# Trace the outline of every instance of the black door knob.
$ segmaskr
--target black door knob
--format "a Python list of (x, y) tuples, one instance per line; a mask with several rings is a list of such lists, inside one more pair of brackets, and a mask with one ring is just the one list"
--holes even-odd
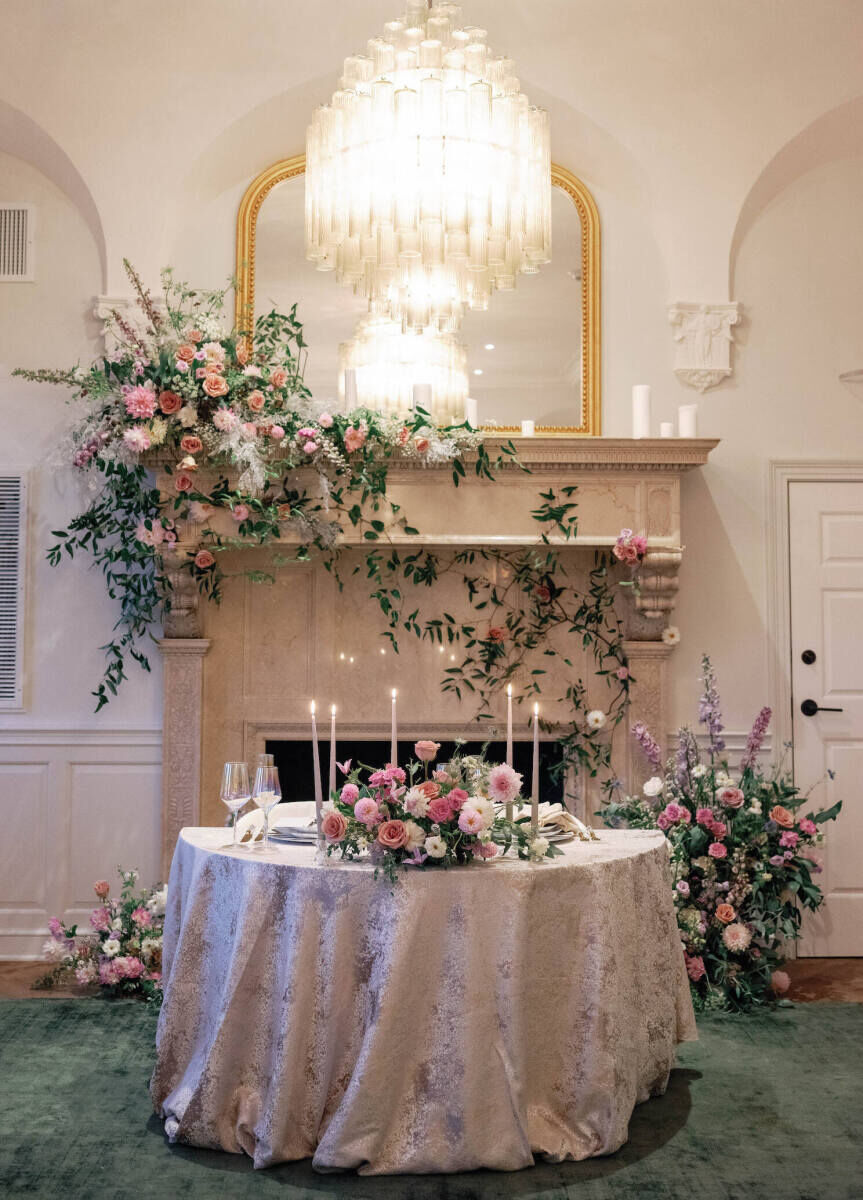
[(808, 717), (815, 716), (819, 711), (834, 712), (840, 712), (845, 711), (841, 708), (831, 707), (825, 707), (819, 706), (817, 702), (811, 699), (806, 699), (800, 704), (800, 709), (803, 714)]
[(807, 649), (802, 652), (801, 657), (803, 664), (810, 665), (816, 662), (816, 654), (812, 649)]

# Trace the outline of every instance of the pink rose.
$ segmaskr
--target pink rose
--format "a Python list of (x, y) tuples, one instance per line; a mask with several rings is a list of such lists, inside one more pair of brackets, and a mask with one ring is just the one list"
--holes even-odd
[(428, 806), (426, 814), (429, 820), (438, 823), (445, 823), (451, 820), (453, 816), (453, 810), (447, 798), (439, 795), (431, 799)]
[(691, 956), (685, 955), (686, 969), (689, 978), (692, 982), (696, 982), (705, 976), (706, 970), (702, 956)]
[(215, 563), (215, 559), (212, 553), (205, 549), (201, 549), (196, 554), (194, 560), (195, 566), (200, 570), (206, 570), (212, 567)]
[(352, 425), (346, 428), (344, 438), (346, 450), (350, 453), (361, 449), (367, 438), (367, 431), (364, 426), (356, 427)]
[(186, 332), (186, 337), (188, 342), (197, 343), (203, 339), (203, 333), (195, 327)]
[(203, 389), (208, 396), (215, 398), (226, 395), (229, 389), (227, 382), (222, 375), (214, 373), (208, 373), (204, 379)]
[(716, 916), (719, 921), (725, 924), (728, 924), (735, 920), (736, 914), (732, 905), (726, 902), (718, 904), (716, 911)]
[(727, 848), (722, 842), (711, 842), (708, 848), (708, 855), (713, 858), (720, 859), (727, 857)]
[(418, 759), (423, 762), (429, 762), (434, 760), (440, 748), (440, 743), (430, 740), (419, 740), (414, 747), (414, 751)]
[(322, 832), (327, 841), (331, 843), (337, 843), (343, 840), (347, 831), (347, 822), (344, 816), (338, 812), (329, 812), (323, 817), (322, 824)]
[(408, 840), (408, 833), (404, 823), (400, 820), (388, 820), (381, 823), (378, 830), (377, 842), (387, 849), (394, 850), (402, 848)]
[(195, 356), (196, 350), (194, 345), (188, 344), (182, 344), (177, 348), (176, 357), (181, 360), (187, 362), (193, 361)]
[(249, 407), (252, 411), (259, 412), (264, 408), (265, 402), (265, 398), (263, 394), (260, 390), (255, 390), (248, 396), (247, 401)]
[(354, 783), (347, 783), (341, 788), (340, 798), (343, 803), (353, 805), (359, 797), (359, 789)]
[(94, 882), (93, 889), (98, 898), (105, 900), (108, 897), (110, 890), (109, 882), (102, 880)]
[(276, 441), (282, 440), (285, 436), (285, 431), (283, 427), (277, 424), (271, 426), (269, 429), (269, 436)]
[(163, 390), (159, 395), (159, 407), (163, 414), (170, 415), (178, 411), (182, 406), (182, 398), (176, 393), (169, 390)]
[(362, 797), (355, 802), (354, 809), (354, 815), (356, 820), (370, 828), (376, 824), (381, 820), (381, 814), (377, 803), (372, 797)]
[(714, 814), (710, 808), (700, 807), (696, 811), (696, 822), (708, 828), (714, 823)]
[(174, 483), (176, 491), (180, 493), (184, 493), (190, 491), (194, 485), (194, 481), (191, 475), (186, 472), (179, 472), (174, 478)]
[(438, 768), (433, 771), (433, 779), (439, 783), (445, 783), (452, 782), (452, 778), (446, 770), (442, 768)]
[(270, 381), (274, 388), (280, 389), (286, 386), (288, 379), (288, 374), (286, 370), (282, 368), (276, 368), (271, 372)]
[(817, 832), (817, 826), (810, 818), (804, 818), (799, 823), (799, 828), (802, 834), (809, 836), (814, 836)]
[(186, 435), (181, 438), (180, 447), (186, 454), (195, 454), (199, 452), (203, 449), (203, 444), (201, 439), (194, 435)]
[(232, 510), (232, 516), (236, 523), (241, 523), (249, 519), (250, 512), (248, 506), (242, 503), (235, 505)]
[(429, 449), (430, 441), (427, 437), (421, 436), (417, 436), (414, 440), (415, 447), (418, 453), (425, 453)]
[(745, 797), (743, 791), (739, 788), (731, 786), (727, 786), (720, 789), (717, 795), (718, 802), (725, 807), (733, 809), (739, 809), (743, 805)]
[(463, 789), (455, 787), (451, 789), (445, 798), (454, 812), (459, 811), (465, 802), (469, 800), (469, 794)]

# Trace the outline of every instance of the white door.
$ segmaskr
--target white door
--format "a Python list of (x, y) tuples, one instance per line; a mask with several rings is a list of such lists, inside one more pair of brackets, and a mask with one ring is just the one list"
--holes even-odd
[[(863, 956), (863, 482), (809, 482), (789, 483), (794, 764), (796, 783), (804, 791), (818, 782), (812, 798), (814, 808), (828, 807), (840, 798), (844, 804), (837, 821), (825, 825), (824, 873), (816, 877), (827, 899), (819, 914), (805, 916), (799, 953), (804, 956)], [(820, 711), (805, 714), (816, 705)]]

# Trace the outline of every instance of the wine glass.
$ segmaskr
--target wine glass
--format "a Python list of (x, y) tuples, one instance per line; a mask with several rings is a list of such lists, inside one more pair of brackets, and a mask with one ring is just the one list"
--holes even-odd
[(278, 768), (272, 765), (258, 765), (256, 772), (252, 796), (255, 803), (264, 813), (264, 850), (269, 848), (269, 814), (271, 810), (281, 799), (281, 792), (278, 773)]
[(243, 762), (225, 762), (224, 767), (220, 795), (222, 801), (234, 816), (233, 829), (233, 847), (237, 848), (237, 824), (239, 813), (248, 801), (250, 797), (250, 790), (247, 763)]

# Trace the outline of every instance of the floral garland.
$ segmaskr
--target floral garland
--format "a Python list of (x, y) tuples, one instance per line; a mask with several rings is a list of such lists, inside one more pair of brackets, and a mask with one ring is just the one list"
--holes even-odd
[(417, 758), (404, 769), (394, 764), (376, 770), (344, 763), (343, 771), (348, 781), (324, 804), (322, 826), (327, 854), (350, 860), (369, 850), (377, 867), (394, 883), (399, 866), (446, 867), (478, 860), (487, 862), (515, 846), (519, 858), (537, 862), (562, 853), (538, 831), (534, 832), (525, 818), (510, 821), (494, 807), (519, 803), (523, 777), (506, 764), (491, 765), (483, 757), (459, 757), (428, 774), (441, 745), (431, 740), (419, 740), (414, 747)]
[(97, 985), (108, 995), (140, 995), (150, 999), (161, 999), (161, 972), (163, 931), (167, 897), (167, 886), (158, 886), (136, 893), (138, 872), (118, 869), (122, 883), (120, 897), (110, 898), (110, 884), (106, 880), (97, 881), (93, 886), (99, 902), (90, 915), (91, 933), (79, 933), (76, 925), (66, 926), (57, 916), (49, 920), (50, 938), (43, 947), (44, 956), (56, 965), (34, 986), (51, 989), (73, 975), (78, 985), (85, 987)]
[[(764, 707), (754, 722), (738, 771), (732, 776), (725, 750), (719, 693), (710, 659), (702, 657), (703, 692), (699, 704), (699, 720), (706, 728), (709, 742), (703, 755), (691, 729), (680, 729), (676, 753), (667, 761), (664, 776), (656, 773), (643, 784), (643, 795), (612, 800), (600, 814), (608, 825), (663, 829), (671, 845), (676, 913), (694, 1002), (698, 1010), (717, 1009), (745, 1010), (766, 1003), (786, 990), (790, 982), (782, 968), (788, 944), (799, 938), (803, 908), (816, 911), (825, 900), (812, 876), (822, 870), (814, 847), (824, 839), (820, 826), (838, 816), (842, 801), (825, 810), (814, 810), (780, 766), (765, 774), (757, 760), (772, 712)], [(653, 772), (661, 770), (660, 747), (642, 722), (631, 728)]]

